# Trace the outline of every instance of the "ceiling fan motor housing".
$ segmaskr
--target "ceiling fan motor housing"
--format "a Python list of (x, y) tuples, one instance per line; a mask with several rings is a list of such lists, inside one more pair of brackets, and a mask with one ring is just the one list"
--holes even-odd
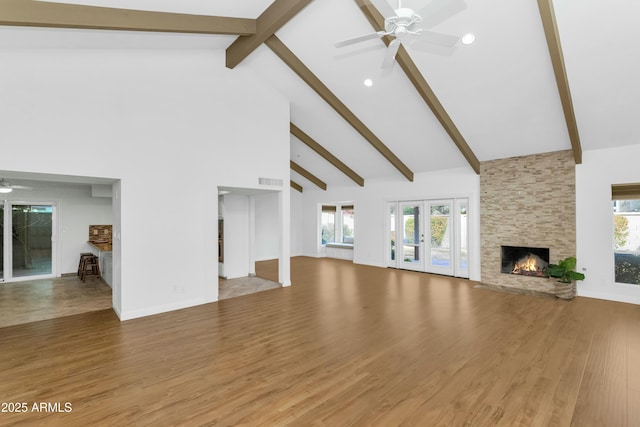
[(418, 35), (420, 32), (419, 24), (422, 22), (422, 18), (411, 9), (407, 8), (400, 8), (395, 10), (396, 16), (389, 17), (385, 19), (385, 31), (390, 34), (392, 34), (397, 37), (405, 34)]

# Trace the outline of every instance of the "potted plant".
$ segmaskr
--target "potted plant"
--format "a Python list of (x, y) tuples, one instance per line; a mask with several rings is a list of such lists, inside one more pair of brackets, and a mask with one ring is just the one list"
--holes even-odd
[(575, 281), (580, 280), (584, 280), (585, 275), (575, 271), (577, 261), (575, 257), (568, 257), (555, 264), (549, 264), (545, 270), (547, 276), (559, 279), (556, 285), (555, 294), (558, 298), (567, 299), (572, 299), (576, 293), (576, 288)]

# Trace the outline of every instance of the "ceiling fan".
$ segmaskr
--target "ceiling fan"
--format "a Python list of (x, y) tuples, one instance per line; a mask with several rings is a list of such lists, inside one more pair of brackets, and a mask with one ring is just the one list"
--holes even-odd
[(393, 40), (389, 43), (382, 66), (387, 68), (393, 64), (397, 52), (401, 44), (408, 45), (417, 50), (428, 45), (434, 45), (448, 48), (452, 48), (459, 40), (458, 36), (427, 30), (423, 27), (431, 27), (439, 23), (466, 8), (465, 0), (433, 0), (417, 13), (413, 10), (402, 5), (402, 0), (397, 0), (397, 9), (392, 9), (387, 0), (380, 0), (374, 2), (381, 14), (386, 17), (384, 23), (385, 30), (359, 36), (338, 42), (334, 47), (342, 47), (368, 40), (392, 35)]
[(16, 189), (31, 190), (32, 188), (27, 186), (17, 185), (12, 184), (6, 181), (5, 180), (4, 178), (0, 178), (0, 193), (9, 193)]

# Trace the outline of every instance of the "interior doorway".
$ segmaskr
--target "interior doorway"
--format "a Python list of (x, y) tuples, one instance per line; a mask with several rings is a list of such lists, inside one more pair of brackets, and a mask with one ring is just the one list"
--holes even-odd
[[(283, 275), (282, 264), (287, 263), (284, 273), (288, 270), (288, 239), (284, 239), (285, 213), (289, 213), (288, 200), (286, 204), (281, 190), (226, 187), (219, 187), (218, 208), (219, 239), (218, 249), (219, 300), (288, 285), (289, 281), (287, 275)], [(264, 265), (269, 268), (258, 268)]]
[(468, 230), (468, 198), (443, 199), (387, 202), (386, 211), (386, 253), (387, 265), (390, 267), (467, 278), (469, 277)]

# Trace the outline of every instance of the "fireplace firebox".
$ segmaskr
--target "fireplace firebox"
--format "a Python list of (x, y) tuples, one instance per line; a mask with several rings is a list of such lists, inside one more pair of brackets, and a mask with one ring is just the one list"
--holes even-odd
[(508, 246), (501, 246), (501, 272), (507, 274), (512, 274), (539, 277), (545, 277), (544, 271), (549, 263), (549, 248), (524, 247)]

